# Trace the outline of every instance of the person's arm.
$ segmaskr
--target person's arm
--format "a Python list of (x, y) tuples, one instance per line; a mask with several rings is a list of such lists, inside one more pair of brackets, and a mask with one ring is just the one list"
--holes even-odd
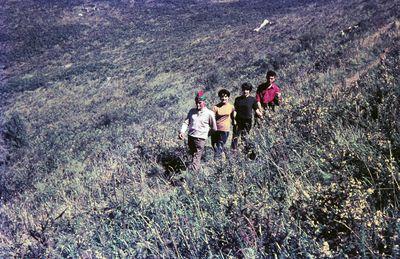
[(263, 117), (263, 109), (261, 103), (262, 102), (257, 102), (256, 104), (257, 108), (255, 110), (256, 115), (261, 118)]
[(261, 102), (257, 102), (257, 110), (262, 110), (262, 107)]
[(276, 95), (278, 98), (278, 102), (280, 106), (282, 103), (282, 97), (280, 88), (276, 85), (275, 84), (276, 91)]
[(215, 117), (215, 114), (214, 113), (210, 113), (209, 122), (209, 126), (210, 124), (211, 131), (217, 131), (217, 125)]
[(255, 111), (256, 115), (260, 118), (263, 118), (263, 115), (262, 108), (260, 109), (261, 108), (257, 108)]
[(255, 98), (256, 102), (261, 105), (261, 99), (262, 101), (261, 93), (257, 90)]
[(280, 91), (277, 93), (279, 104), (282, 105), (282, 95)]
[(261, 92), (257, 90), (255, 100), (256, 98), (256, 102), (257, 108), (255, 110), (256, 114), (258, 117), (262, 117), (263, 115), (263, 109), (261, 103), (262, 99)]
[(188, 129), (189, 123), (190, 112), (189, 112), (186, 118), (182, 124), (180, 131), (178, 135), (179, 139), (184, 139), (184, 136), (187, 129)]
[[(263, 117), (263, 109), (261, 103), (260, 97), (257, 92), (256, 98), (252, 106), (253, 110), (255, 111), (256, 115), (257, 116), (261, 118)], [(258, 94), (258, 99), (257, 97)]]
[(235, 98), (234, 104), (233, 107), (233, 115), (232, 122), (233, 126), (236, 126), (236, 121), (235, 119), (237, 115), (238, 99), (239, 98)]
[(215, 114), (217, 114), (218, 109), (216, 105), (215, 104), (212, 108), (212, 112)]

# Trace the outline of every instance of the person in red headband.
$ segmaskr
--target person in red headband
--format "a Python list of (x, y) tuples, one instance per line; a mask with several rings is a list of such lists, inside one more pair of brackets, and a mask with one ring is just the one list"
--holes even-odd
[(188, 143), (190, 155), (192, 156), (192, 160), (190, 168), (195, 171), (199, 171), (201, 159), (208, 136), (210, 131), (216, 131), (217, 127), (214, 112), (210, 110), (206, 107), (206, 99), (203, 91), (198, 91), (195, 96), (195, 103), (196, 107), (189, 110), (185, 120), (182, 125), (178, 136), (180, 140), (184, 139), (185, 132), (188, 130)]

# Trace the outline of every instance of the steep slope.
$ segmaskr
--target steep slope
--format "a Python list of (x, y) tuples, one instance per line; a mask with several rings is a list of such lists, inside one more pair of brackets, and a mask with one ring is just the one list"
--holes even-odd
[[(398, 250), (399, 163), (399, 46), (399, 5), (394, 1), (270, 1), (75, 1), (6, 1), (1, 10), (1, 58), (2, 62), (1, 95), (3, 150), (0, 194), (5, 205), (0, 209), (2, 256), (74, 256), (199, 257), (215, 255), (236, 256), (374, 256), (395, 255)], [(202, 88), (206, 90), (210, 104), (217, 102), (216, 91), (225, 87), (238, 96), (240, 84), (247, 81), (255, 85), (263, 81), (267, 69), (277, 70), (285, 102), (268, 128), (257, 129), (251, 137), (256, 142), (253, 161), (243, 155), (227, 162), (215, 163), (207, 150), (202, 175), (193, 175), (184, 169), (185, 145), (175, 139), (179, 124), (192, 104), (193, 91)], [(273, 22), (258, 32), (253, 31), (265, 18)]]

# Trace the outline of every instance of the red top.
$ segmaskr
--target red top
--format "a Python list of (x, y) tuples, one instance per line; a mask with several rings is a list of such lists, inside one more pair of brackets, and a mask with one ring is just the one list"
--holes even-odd
[(277, 94), (281, 92), (279, 87), (274, 83), (271, 86), (267, 87), (266, 86), (265, 82), (264, 84), (259, 85), (259, 89), (256, 94), (256, 101), (261, 103), (261, 104), (265, 106), (266, 105), (269, 103), (273, 103), (274, 99), (274, 98)]

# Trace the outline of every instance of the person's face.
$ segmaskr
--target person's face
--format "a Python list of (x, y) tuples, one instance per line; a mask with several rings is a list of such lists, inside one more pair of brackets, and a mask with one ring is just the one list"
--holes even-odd
[(268, 82), (271, 84), (275, 82), (276, 78), (275, 76), (270, 76), (268, 77), (267, 78)]
[(250, 96), (250, 90), (246, 89), (244, 89), (242, 90), (243, 96), (247, 97)]
[(195, 101), (197, 110), (202, 110), (205, 106), (205, 102), (200, 100), (197, 100)]
[(220, 97), (220, 101), (224, 104), (228, 103), (229, 99), (228, 95), (225, 94)]

